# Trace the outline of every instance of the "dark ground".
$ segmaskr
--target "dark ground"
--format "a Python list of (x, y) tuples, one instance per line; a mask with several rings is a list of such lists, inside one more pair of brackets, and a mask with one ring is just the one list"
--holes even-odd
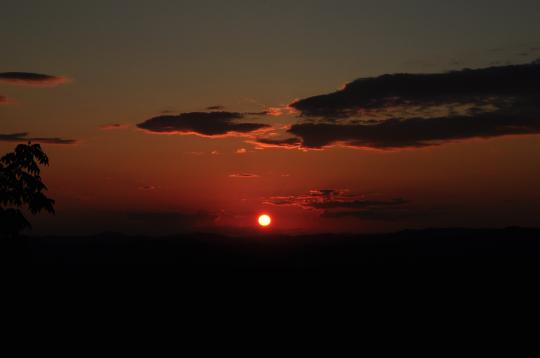
[(308, 269), (359, 269), (373, 263), (395, 264), (410, 263), (452, 263), (535, 264), (540, 263), (540, 229), (524, 228), (508, 228), (504, 229), (441, 229), (409, 230), (391, 234), (361, 235), (260, 236), (239, 238), (208, 234), (194, 234), (154, 238), (106, 234), (90, 237), (23, 237), (1, 241), (2, 249), (1, 255), (3, 264), (20, 265), (36, 264), (85, 265), (118, 264), (122, 265), (141, 264), (173, 265), (184, 270), (246, 269), (253, 270)]

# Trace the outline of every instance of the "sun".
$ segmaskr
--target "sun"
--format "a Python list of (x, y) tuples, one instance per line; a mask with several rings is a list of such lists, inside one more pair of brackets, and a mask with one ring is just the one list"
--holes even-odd
[(271, 224), (272, 220), (270, 216), (266, 214), (265, 214), (258, 216), (258, 222), (261, 227), (267, 227)]

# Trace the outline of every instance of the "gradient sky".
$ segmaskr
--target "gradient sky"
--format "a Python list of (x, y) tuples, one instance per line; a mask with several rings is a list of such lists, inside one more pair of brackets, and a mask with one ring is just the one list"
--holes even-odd
[[(288, 105), (297, 100), (336, 91), (356, 79), (395, 73), (431, 73), (530, 63), (540, 57), (540, 4), (537, 0), (373, 1), (94, 1), (90, 2), (5, 0), (0, 9), (0, 73), (19, 72), (46, 74), (62, 80), (54, 83), (15, 83), (0, 80), (0, 154), (13, 149), (15, 142), (2, 139), (2, 134), (28, 133), (28, 138), (56, 138), (77, 140), (74, 144), (42, 144), (52, 163), (43, 176), (58, 210), (55, 216), (43, 214), (31, 219), (35, 233), (97, 233), (103, 231), (164, 234), (187, 230), (212, 230), (234, 234), (256, 230), (256, 214), (268, 211), (274, 218), (274, 232), (370, 232), (434, 226), (500, 227), (512, 225), (537, 226), (540, 213), (540, 137), (534, 133), (450, 141), (431, 146), (380, 150), (337, 145), (323, 148), (268, 148), (254, 143), (258, 137), (287, 138), (287, 127), (302, 120)], [(150, 133), (136, 126), (160, 115), (213, 111), (249, 114), (242, 121), (273, 126), (258, 132), (205, 137), (199, 135)], [(360, 215), (336, 215), (333, 204), (364, 203)], [(273, 108), (277, 115), (253, 114)]]

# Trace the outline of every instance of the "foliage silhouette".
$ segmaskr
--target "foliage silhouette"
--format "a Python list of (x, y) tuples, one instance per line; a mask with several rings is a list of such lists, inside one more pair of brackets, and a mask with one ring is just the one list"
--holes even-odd
[(43, 210), (54, 214), (54, 200), (49, 198), (42, 192), (48, 190), (43, 182), (40, 173), (40, 165), (47, 166), (49, 161), (47, 156), (39, 144), (22, 144), (17, 146), (14, 151), (7, 154), (0, 158), (0, 235), (11, 236), (16, 236), (21, 231), (27, 228), (31, 228), (31, 224), (26, 219), (20, 210), (26, 208), (33, 214), (37, 214)]

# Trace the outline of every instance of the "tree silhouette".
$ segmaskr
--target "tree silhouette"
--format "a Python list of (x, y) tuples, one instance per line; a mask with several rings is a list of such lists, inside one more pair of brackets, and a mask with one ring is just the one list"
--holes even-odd
[(27, 208), (32, 214), (36, 214), (43, 210), (54, 214), (54, 200), (47, 198), (43, 192), (47, 189), (40, 176), (40, 165), (47, 166), (49, 162), (47, 155), (42, 151), (40, 144), (25, 144), (17, 145), (14, 151), (7, 154), (0, 158), (0, 235), (15, 236), (24, 229), (31, 228), (31, 224), (26, 220), (20, 209)]

